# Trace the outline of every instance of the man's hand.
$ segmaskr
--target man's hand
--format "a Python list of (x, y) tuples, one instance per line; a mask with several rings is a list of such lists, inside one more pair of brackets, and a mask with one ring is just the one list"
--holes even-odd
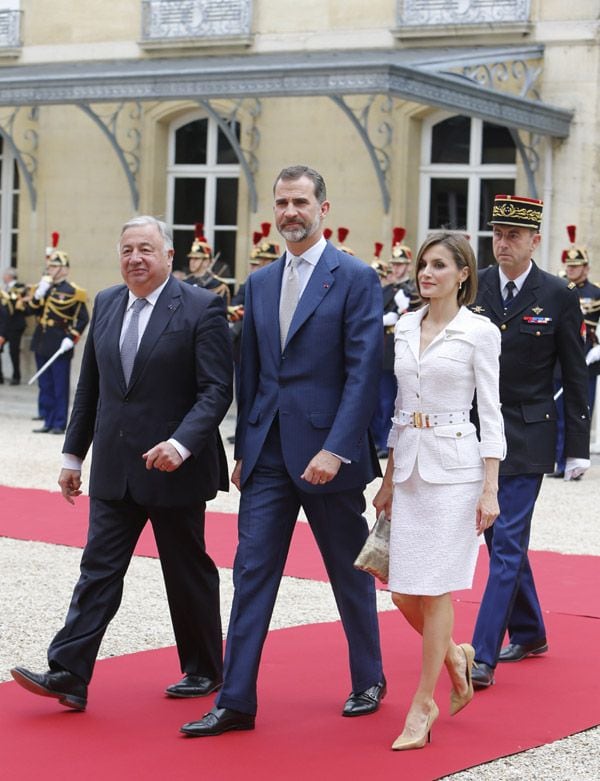
[(567, 457), (566, 461), (564, 479), (566, 481), (576, 480), (581, 478), (587, 469), (590, 467), (591, 463), (589, 459)]
[(341, 465), (340, 459), (327, 451), (321, 450), (310, 462), (300, 477), (313, 485), (325, 484), (331, 481), (337, 474)]
[(0, 348), (3, 347), (6, 341), (6, 339), (4, 337), (0, 336)]
[(173, 445), (165, 440), (157, 444), (141, 456), (146, 462), (146, 470), (154, 468), (160, 471), (171, 472), (176, 470), (181, 464), (183, 460)]
[(231, 475), (231, 481), (234, 486), (241, 492), (241, 481), (242, 463), (242, 459), (236, 461), (234, 469)]
[(73, 505), (75, 504), (74, 497), (80, 496), (82, 492), (80, 489), (81, 485), (81, 471), (63, 468), (59, 474), (58, 483), (61, 489), (61, 492), (66, 501)]

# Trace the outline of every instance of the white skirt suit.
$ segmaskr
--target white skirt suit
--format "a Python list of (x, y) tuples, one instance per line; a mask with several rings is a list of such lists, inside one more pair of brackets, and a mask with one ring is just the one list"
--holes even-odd
[[(391, 524), (389, 589), (394, 592), (417, 595), (436, 595), (471, 587), (480, 540), (476, 533), (476, 506), (482, 490), (485, 457), (504, 459), (506, 446), (499, 397), (499, 378), (500, 332), (488, 319), (462, 307), (454, 318), (419, 356), (421, 322), (429, 307), (401, 316), (395, 328), (395, 373), (399, 387), (387, 446), (394, 449), (393, 498)], [(480, 440), (468, 416), (476, 393), (480, 425)], [(430, 427), (419, 428), (410, 423), (414, 412), (429, 416)]]

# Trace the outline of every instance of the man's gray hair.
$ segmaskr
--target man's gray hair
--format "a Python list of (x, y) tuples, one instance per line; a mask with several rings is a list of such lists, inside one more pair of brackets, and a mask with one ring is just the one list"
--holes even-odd
[(158, 230), (164, 242), (164, 247), (166, 251), (173, 250), (174, 248), (172, 230), (168, 224), (152, 216), (146, 215), (142, 215), (131, 219), (123, 225), (120, 236), (122, 236), (125, 231), (131, 228), (144, 226), (148, 225), (155, 226)]

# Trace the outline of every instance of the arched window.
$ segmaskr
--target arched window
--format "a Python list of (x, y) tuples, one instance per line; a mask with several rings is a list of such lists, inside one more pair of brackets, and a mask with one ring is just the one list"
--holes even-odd
[[(216, 274), (229, 280), (235, 278), (235, 256), (238, 203), (238, 189), (240, 169), (235, 152), (227, 138), (214, 119), (197, 114), (178, 121), (171, 126), (167, 178), (167, 219), (173, 225), (175, 250), (174, 269), (187, 271), (188, 265), (187, 255), (194, 239), (194, 224), (203, 223), (205, 236), (212, 248), (216, 259), (213, 269)], [(229, 127), (239, 140), (240, 125), (232, 121)]]
[(19, 195), (19, 171), (12, 150), (0, 134), (0, 256), (1, 260), (0, 264), (4, 267), (16, 266), (17, 262)]
[(484, 267), (493, 262), (489, 221), (495, 194), (514, 194), (516, 171), (516, 147), (510, 132), (507, 128), (474, 118), (436, 114), (425, 123), (422, 138), (419, 223), (419, 235), (421, 241), (432, 231), (442, 228), (466, 232), (477, 255), (479, 266)]

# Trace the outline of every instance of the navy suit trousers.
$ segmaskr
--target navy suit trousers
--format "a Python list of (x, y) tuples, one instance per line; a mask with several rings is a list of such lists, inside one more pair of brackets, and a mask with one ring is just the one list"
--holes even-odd
[(541, 474), (500, 476), (498, 498), (501, 511), (493, 526), (486, 530), (485, 536), (490, 558), (488, 579), (477, 618), (473, 640), (476, 660), (492, 667), (496, 666), (504, 636), (507, 629), (512, 643), (525, 644), (545, 638), (545, 628), (527, 552), (529, 543), (532, 516), (543, 478)]
[(302, 492), (292, 481), (284, 465), (278, 425), (276, 421), (270, 430), (255, 468), (243, 487), (239, 513), (239, 541), (234, 566), (233, 577), (235, 590), (225, 652), (224, 685), (217, 698), (217, 706), (254, 714), (257, 709), (257, 680), (260, 659), (299, 510), (303, 507), (325, 563), (348, 642), (352, 689), (359, 693), (383, 679), (374, 580), (371, 576), (354, 568), (353, 563), (368, 534), (368, 527), (363, 515), (365, 504), (362, 488), (338, 493), (320, 494)]

